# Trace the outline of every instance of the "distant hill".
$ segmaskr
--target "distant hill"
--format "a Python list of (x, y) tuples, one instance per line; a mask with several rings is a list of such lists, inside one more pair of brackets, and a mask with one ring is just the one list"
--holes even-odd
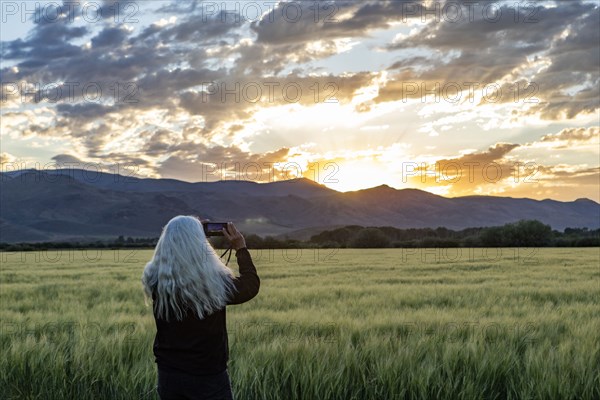
[(523, 219), (537, 219), (559, 230), (569, 227), (586, 227), (595, 229), (600, 227), (600, 204), (588, 199), (581, 199), (571, 202), (488, 196), (474, 196), (447, 198), (416, 189), (397, 190), (386, 185), (350, 192), (341, 193), (304, 178), (262, 184), (246, 181), (229, 181), (189, 183), (172, 179), (141, 179), (112, 174), (70, 169), (49, 171), (24, 170), (0, 174), (0, 241), (7, 242), (114, 238), (120, 235), (136, 237), (156, 237), (169, 219), (177, 215), (198, 215), (216, 221), (232, 220), (243, 232), (264, 235), (285, 235), (302, 238), (323, 230), (351, 224), (367, 226), (393, 226), (399, 228), (446, 227), (450, 229), (501, 225)]

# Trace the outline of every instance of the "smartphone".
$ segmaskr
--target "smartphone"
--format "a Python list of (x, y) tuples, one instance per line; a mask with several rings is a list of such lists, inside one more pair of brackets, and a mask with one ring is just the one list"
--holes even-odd
[(224, 236), (222, 230), (227, 228), (228, 223), (226, 222), (204, 222), (203, 225), (204, 230), (205, 234), (207, 237), (214, 236)]

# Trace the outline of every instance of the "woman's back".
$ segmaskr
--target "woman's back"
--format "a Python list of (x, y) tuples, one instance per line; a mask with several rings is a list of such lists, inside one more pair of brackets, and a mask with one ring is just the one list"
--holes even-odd
[[(168, 321), (155, 317), (157, 331), (153, 348), (155, 359), (159, 369), (184, 371), (193, 375), (201, 375), (216, 374), (226, 369), (229, 356), (228, 339), (226, 327), (226, 309), (224, 308), (201, 319), (191, 310), (187, 309), (185, 316), (181, 321), (175, 320)], [(260, 287), (260, 281), (248, 250), (244, 247), (236, 251), (236, 255), (241, 275), (233, 280), (236, 290), (234, 296), (226, 303), (230, 305), (244, 303), (257, 295)]]
[(228, 358), (228, 340), (226, 328), (226, 310), (222, 309), (200, 320), (194, 313), (187, 313), (182, 321), (167, 321), (155, 318), (157, 333), (155, 337), (153, 348), (155, 359), (159, 369), (183, 371), (192, 375), (207, 375), (219, 373), (226, 369)]

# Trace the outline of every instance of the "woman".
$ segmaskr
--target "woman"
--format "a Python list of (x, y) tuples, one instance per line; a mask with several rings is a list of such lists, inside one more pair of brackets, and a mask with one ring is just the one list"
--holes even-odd
[(178, 399), (233, 399), (227, 365), (229, 354), (226, 324), (226, 305), (245, 303), (256, 296), (261, 284), (243, 236), (230, 221), (223, 233), (235, 251), (240, 273), (236, 278), (233, 271), (224, 264), (206, 238), (201, 221), (194, 216), (177, 216), (170, 220), (164, 228), (155, 249), (153, 257), (145, 267), (142, 278), (146, 299), (152, 298), (154, 316), (157, 330), (153, 347), (158, 373), (158, 392), (161, 400)]

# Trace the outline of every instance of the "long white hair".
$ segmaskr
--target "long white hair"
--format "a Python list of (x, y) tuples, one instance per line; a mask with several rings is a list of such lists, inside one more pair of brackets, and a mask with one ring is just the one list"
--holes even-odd
[(206, 237), (201, 223), (196, 216), (175, 216), (163, 228), (152, 258), (145, 266), (142, 276), (142, 282), (148, 305), (148, 298), (152, 298), (154, 293), (153, 309), (156, 317), (169, 321), (173, 316), (178, 320), (182, 320), (187, 308), (191, 309), (200, 319), (224, 307), (227, 301), (235, 290), (233, 280), (235, 276), (232, 270), (223, 263)]

